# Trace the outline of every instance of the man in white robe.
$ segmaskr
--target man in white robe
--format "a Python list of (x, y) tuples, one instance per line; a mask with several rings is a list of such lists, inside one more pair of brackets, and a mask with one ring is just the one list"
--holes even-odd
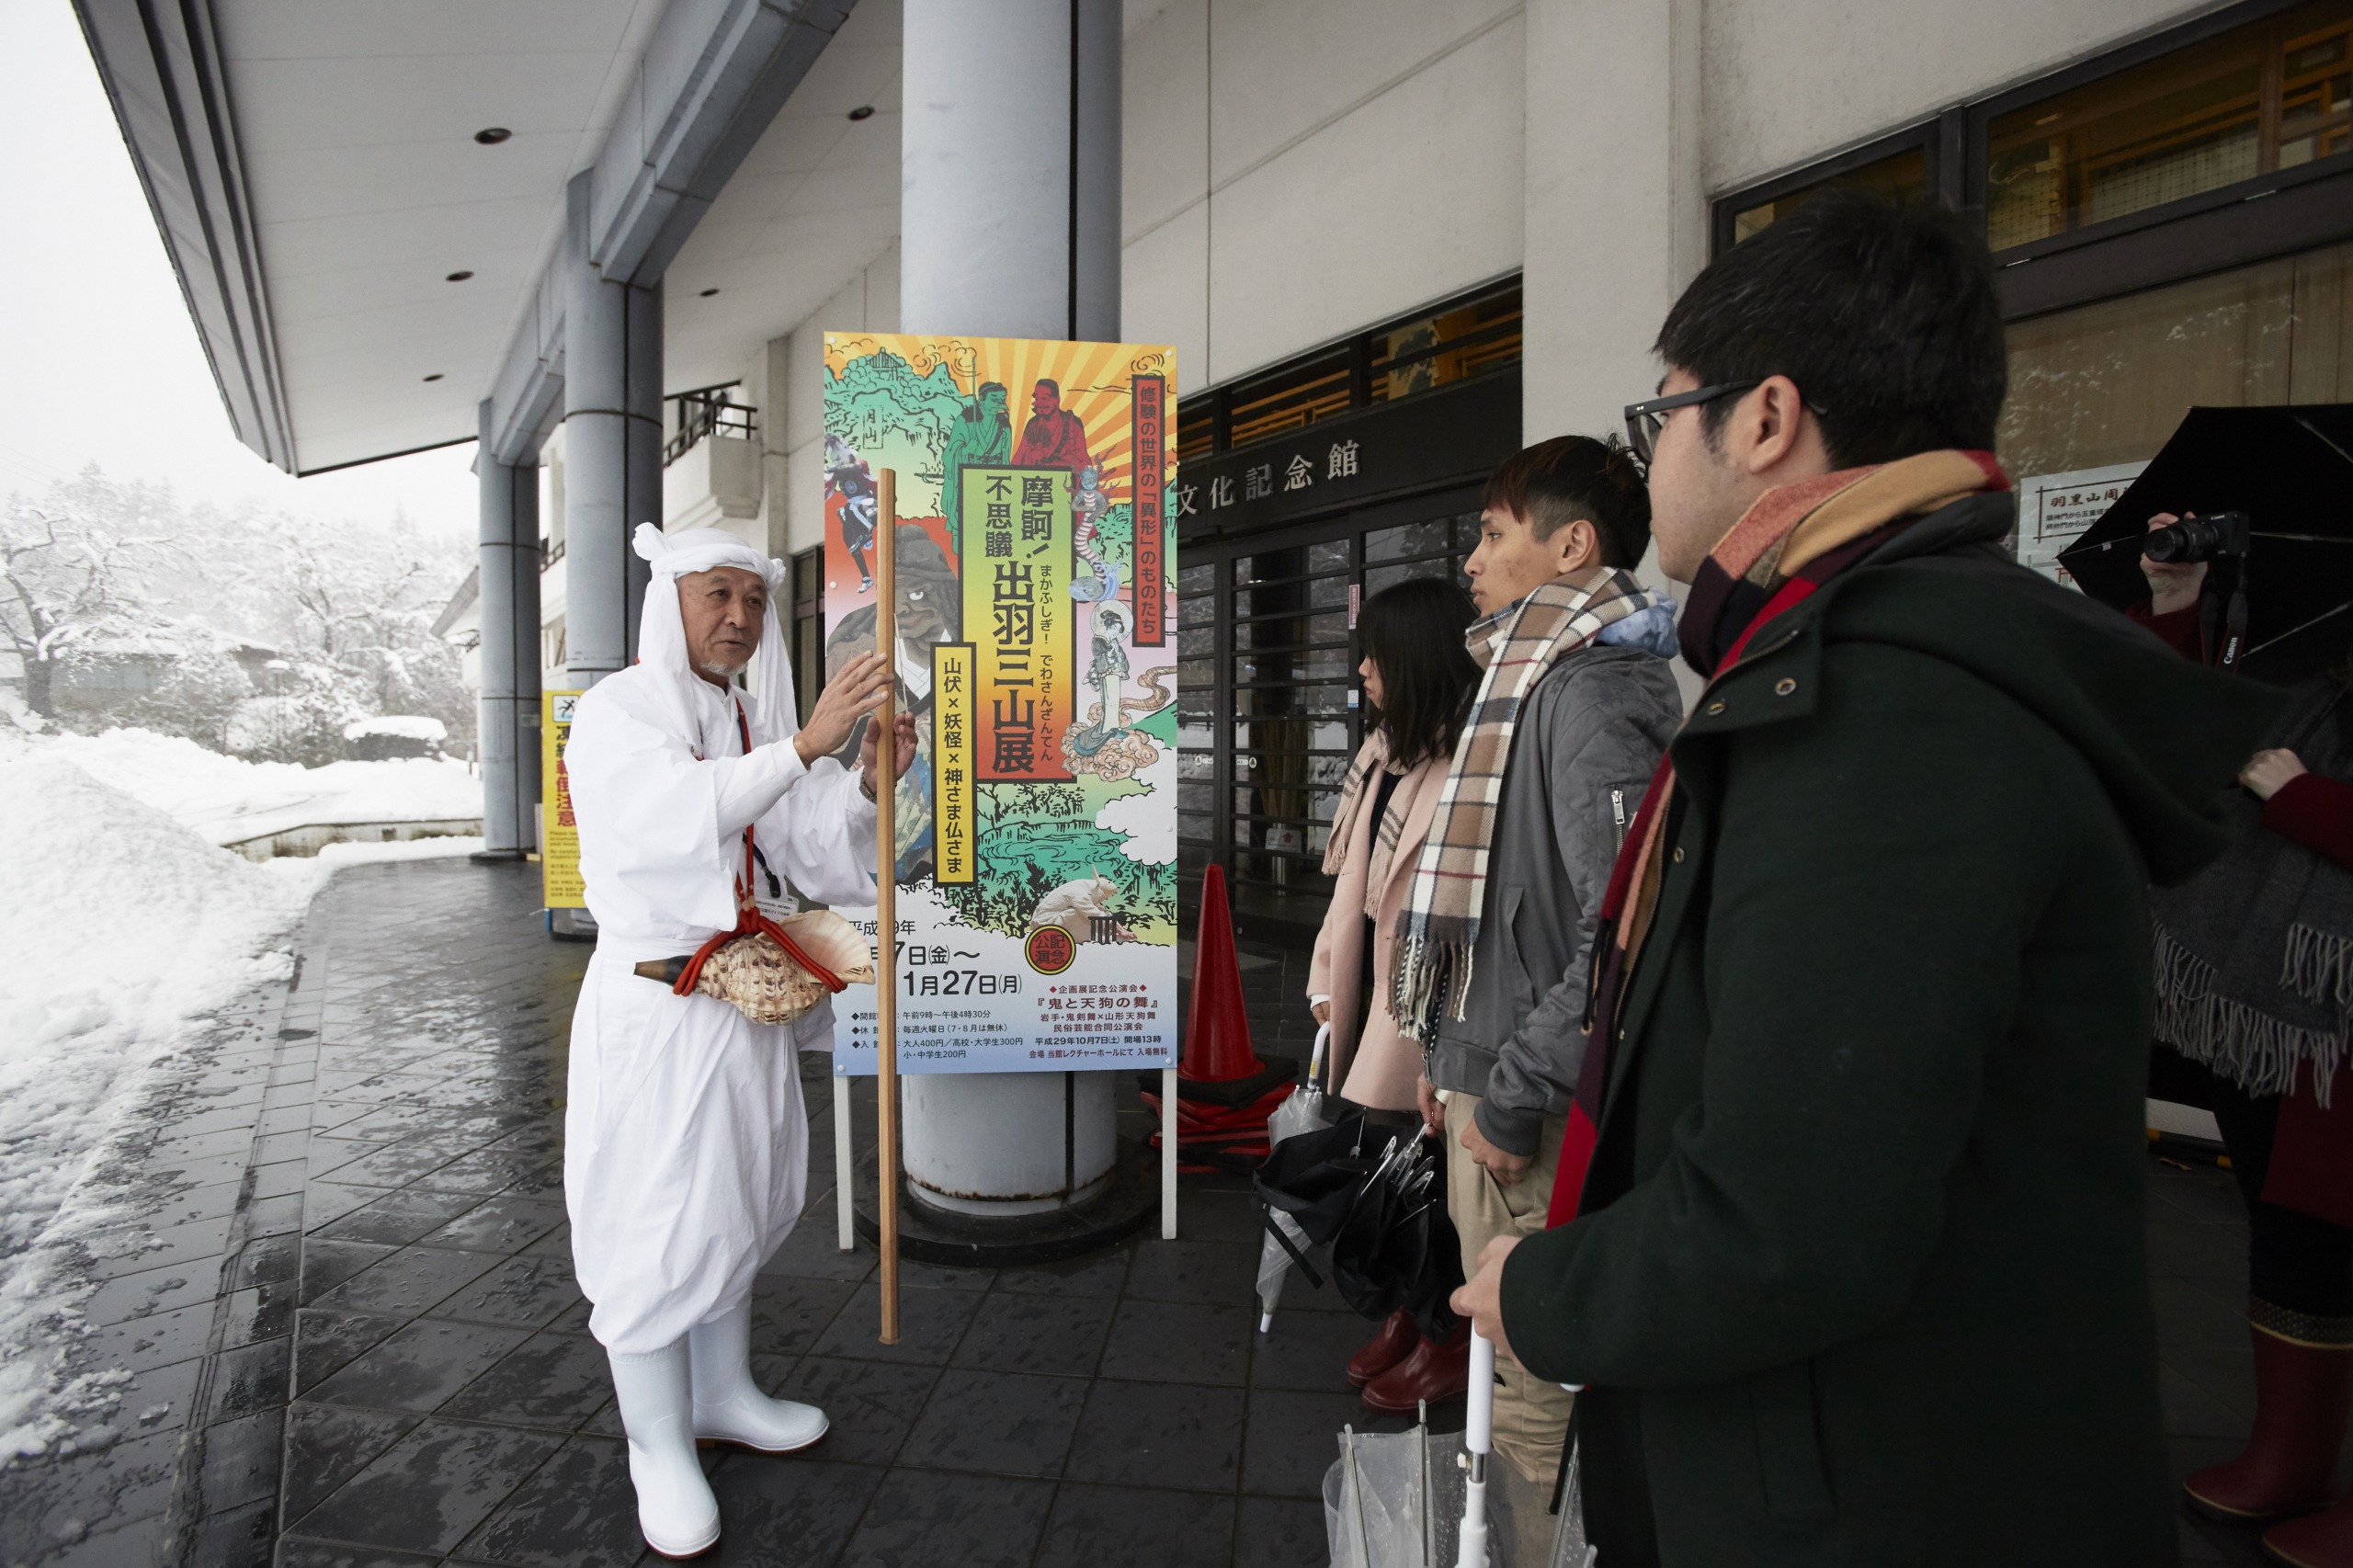
[[(635, 966), (688, 955), (739, 922), (748, 824), (763, 860), (748, 891), (774, 915), (786, 913), (779, 878), (821, 903), (871, 904), (875, 887), (875, 726), (869, 725), (858, 771), (831, 756), (888, 694), (890, 671), (871, 655), (851, 662), (827, 686), (804, 726), (796, 725), (790, 666), (772, 603), (785, 567), (716, 528), (669, 538), (645, 524), (634, 546), (652, 564), (637, 664), (603, 679), (578, 701), (564, 759), (579, 828), (581, 876), (599, 935), (574, 1018), (566, 1122), (565, 1187), (577, 1280), (594, 1306), (589, 1326), (610, 1358), (644, 1536), (658, 1553), (692, 1556), (718, 1540), (718, 1508), (694, 1453), (698, 1437), (778, 1453), (809, 1446), (827, 1429), (822, 1411), (763, 1394), (749, 1373), (750, 1293), (756, 1273), (790, 1232), (803, 1203), (808, 1148), (795, 1046), (831, 1046), (829, 1005), (791, 1026), (756, 1025), (726, 1001), (675, 992)], [(899, 768), (915, 756), (910, 721), (900, 717)], [(751, 692), (732, 681), (754, 666)]]

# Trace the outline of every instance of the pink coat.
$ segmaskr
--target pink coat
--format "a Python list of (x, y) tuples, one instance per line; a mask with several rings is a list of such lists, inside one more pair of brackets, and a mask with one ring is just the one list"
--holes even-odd
[(1400, 1032), (1389, 1010), (1394, 962), (1394, 934), (1449, 767), (1448, 758), (1426, 759), (1398, 780), (1391, 808), (1403, 812), (1401, 836), (1375, 905), (1372, 961), (1375, 965), (1371, 1017), (1357, 1017), (1364, 943), (1369, 868), (1378, 825), (1371, 805), (1371, 781), (1352, 825), (1344, 862), (1311, 960), (1309, 993), (1331, 997), (1330, 1081), (1342, 1081), (1342, 1095), (1360, 1105), (1390, 1110), (1413, 1109), (1423, 1060), (1419, 1044)]

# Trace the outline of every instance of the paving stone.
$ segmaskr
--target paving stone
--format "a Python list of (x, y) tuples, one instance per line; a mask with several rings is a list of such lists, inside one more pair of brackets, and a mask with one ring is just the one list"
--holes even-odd
[(1120, 1382), (1100, 1379), (1092, 1381), (1065, 1474), (1072, 1480), (1107, 1483), (1225, 1492), (1234, 1489), (1240, 1466), (1244, 1401), (1241, 1391), (1185, 1385)]
[(566, 1215), (563, 1202), (540, 1199), (503, 1195), (475, 1204), (432, 1233), (418, 1239), (430, 1245), (505, 1254), (518, 1252), (563, 1225)]
[(426, 1420), (397, 1441), (302, 1519), (305, 1531), (335, 1540), (415, 1551), (449, 1552), (563, 1443), (561, 1437), (517, 1429)]
[(316, 1238), (369, 1243), (396, 1246), (407, 1245), (439, 1229), (474, 1205), (472, 1200), (463, 1196), (401, 1189), (389, 1192), (324, 1225), (313, 1225), (310, 1233)]
[(344, 1408), (301, 1402), (287, 1411), (287, 1439), (281, 1516), (287, 1521), (299, 1520), (418, 1424), (420, 1417), (400, 1413)]
[(915, 1564), (956, 1564), (958, 1568), (1024, 1568), (1030, 1562), (1051, 1505), (1054, 1488), (1049, 1482), (897, 1470), (889, 1471), (866, 1507), (864, 1517), (838, 1560), (843, 1568), (910, 1568)]
[(434, 1410), (527, 1338), (523, 1330), (422, 1319), (399, 1329), (304, 1392), (304, 1398), (325, 1403), (422, 1413)]
[(846, 1281), (765, 1274), (756, 1279), (753, 1295), (752, 1346), (756, 1355), (796, 1355), (812, 1347), (855, 1292), (855, 1286)]
[(1125, 1293), (1131, 1299), (1213, 1304), (1233, 1304), (1254, 1295), (1258, 1249), (1246, 1244), (1157, 1240), (1144, 1242), (1131, 1262)]
[[(545, 1257), (515, 1257), (497, 1264), (432, 1308), (432, 1315), (529, 1329), (541, 1328), (582, 1299), (569, 1260)], [(485, 1255), (467, 1254), (480, 1260)]]
[[(1236, 1501), (1229, 1496), (1137, 1488), (1112, 1488), (1065, 1483), (1058, 1490), (1035, 1561), (1036, 1568), (1093, 1568), (1099, 1564), (1148, 1562), (1166, 1568), (1223, 1568), (1232, 1555)], [(1289, 1560), (1294, 1562), (1313, 1562), (1313, 1556)]]
[(273, 1502), (261, 1499), (230, 1511), (210, 1515), (198, 1523), (183, 1563), (185, 1568), (271, 1568), (275, 1553), (275, 1517)]
[(0, 1507), (0, 1561), (12, 1562), (35, 1559), (76, 1542), (97, 1531), (162, 1514), (168, 1506), (180, 1449), (180, 1433), (176, 1429), (131, 1437), (103, 1449), (17, 1466), (6, 1473), (6, 1507)]
[(1060, 1475), (1088, 1387), (1085, 1380), (950, 1369), (941, 1376), (899, 1456), (900, 1465), (916, 1469), (1051, 1477)]
[[(306, 1304), (335, 1310), (358, 1310), (405, 1316), (426, 1312), (495, 1266), (499, 1259), (480, 1254), (409, 1246), (382, 1257), (326, 1291), (306, 1297)], [(330, 1244), (313, 1242), (305, 1253)]]
[(600, 1346), (577, 1327), (555, 1327), (533, 1335), (465, 1384), (439, 1408), (449, 1417), (571, 1431), (611, 1400), (612, 1385), (608, 1358)]
[[(579, 1436), (571, 1439), (516, 1490), (463, 1543), (460, 1554), (480, 1562), (563, 1568), (581, 1563), (624, 1563), (633, 1561), (643, 1549), (624, 1442), (608, 1438)], [(732, 1525), (722, 1510), (722, 1529)]]
[(849, 1300), (818, 1340), (818, 1353), (881, 1360), (944, 1364), (950, 1358), (980, 1300), (973, 1292), (939, 1290), (903, 1289), (900, 1294), (901, 1341), (896, 1345), (883, 1345), (879, 1340), (881, 1299), (879, 1286), (870, 1283), (858, 1286)]
[(1102, 1374), (1120, 1379), (1239, 1386), (1249, 1373), (1255, 1317), (1248, 1307), (1238, 1304), (1211, 1305), (1132, 1299), (1120, 1300), (1101, 1361)]
[(206, 1513), (215, 1513), (265, 1501), (274, 1514), (279, 1487), (286, 1412), (281, 1405), (214, 1425), (204, 1433), (204, 1454), (199, 1493)]
[(396, 1248), (362, 1243), (321, 1241), (309, 1243), (299, 1249), (299, 1261), (302, 1303), (313, 1304), (321, 1297), (378, 1262), (392, 1256)]
[(936, 1368), (812, 1356), (794, 1362), (759, 1362), (755, 1365), (762, 1388), (772, 1395), (814, 1404), (826, 1412), (831, 1426), (819, 1449), (827, 1460), (886, 1466), (894, 1460), (940, 1375)]
[(983, 1300), (952, 1359), (953, 1366), (998, 1371), (1051, 1373), (1065, 1377), (1086, 1377), (1094, 1374), (1117, 1303), (1103, 1298), (1064, 1298), (992, 1292)]
[(830, 1562), (857, 1527), (885, 1474), (881, 1468), (794, 1456), (785, 1460), (736, 1453), (710, 1476), (723, 1521), (722, 1541), (708, 1561), (717, 1568), (794, 1568), (802, 1563)]
[(403, 1326), (400, 1318), (379, 1314), (343, 1312), (309, 1309), (298, 1313), (296, 1331), (296, 1394), (301, 1399), (325, 1379)]
[(137, 1369), (170, 1364), (203, 1355), (208, 1347), (215, 1307), (206, 1300), (176, 1309), (126, 1320), (97, 1330), (85, 1343), (76, 1360), (85, 1356), (99, 1366)]
[(228, 1421), (282, 1407), (290, 1398), (293, 1339), (290, 1335), (256, 1342), (222, 1352), (215, 1362), (205, 1420), (208, 1424)]
[(298, 1305), (299, 1289), (292, 1281), (240, 1290), (232, 1293), (227, 1300), (222, 1348), (231, 1348), (293, 1332)]

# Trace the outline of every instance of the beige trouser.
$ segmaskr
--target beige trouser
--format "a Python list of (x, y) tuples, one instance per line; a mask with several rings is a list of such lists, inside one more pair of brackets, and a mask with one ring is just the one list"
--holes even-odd
[[(1536, 1160), (1517, 1182), (1506, 1187), (1471, 1158), (1460, 1141), (1479, 1103), (1478, 1097), (1456, 1091), (1447, 1097), (1447, 1209), (1460, 1238), (1465, 1278), (1476, 1273), (1479, 1253), (1497, 1235), (1529, 1235), (1544, 1230), (1564, 1130), (1564, 1118), (1547, 1118), (1541, 1129)], [(1574, 1396), (1557, 1384), (1536, 1378), (1510, 1358), (1498, 1357), (1495, 1404), (1495, 1447), (1528, 1481), (1540, 1483), (1549, 1492), (1561, 1462)]]

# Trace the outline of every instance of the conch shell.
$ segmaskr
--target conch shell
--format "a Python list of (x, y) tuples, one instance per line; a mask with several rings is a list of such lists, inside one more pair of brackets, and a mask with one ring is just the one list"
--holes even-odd
[[(830, 992), (764, 931), (734, 938), (721, 947), (705, 960), (695, 990), (731, 1004), (755, 1022), (772, 1025), (794, 1022), (814, 1009)], [(848, 983), (872, 983), (876, 977), (873, 951), (857, 927), (831, 910), (802, 911), (776, 923), (809, 958)]]

